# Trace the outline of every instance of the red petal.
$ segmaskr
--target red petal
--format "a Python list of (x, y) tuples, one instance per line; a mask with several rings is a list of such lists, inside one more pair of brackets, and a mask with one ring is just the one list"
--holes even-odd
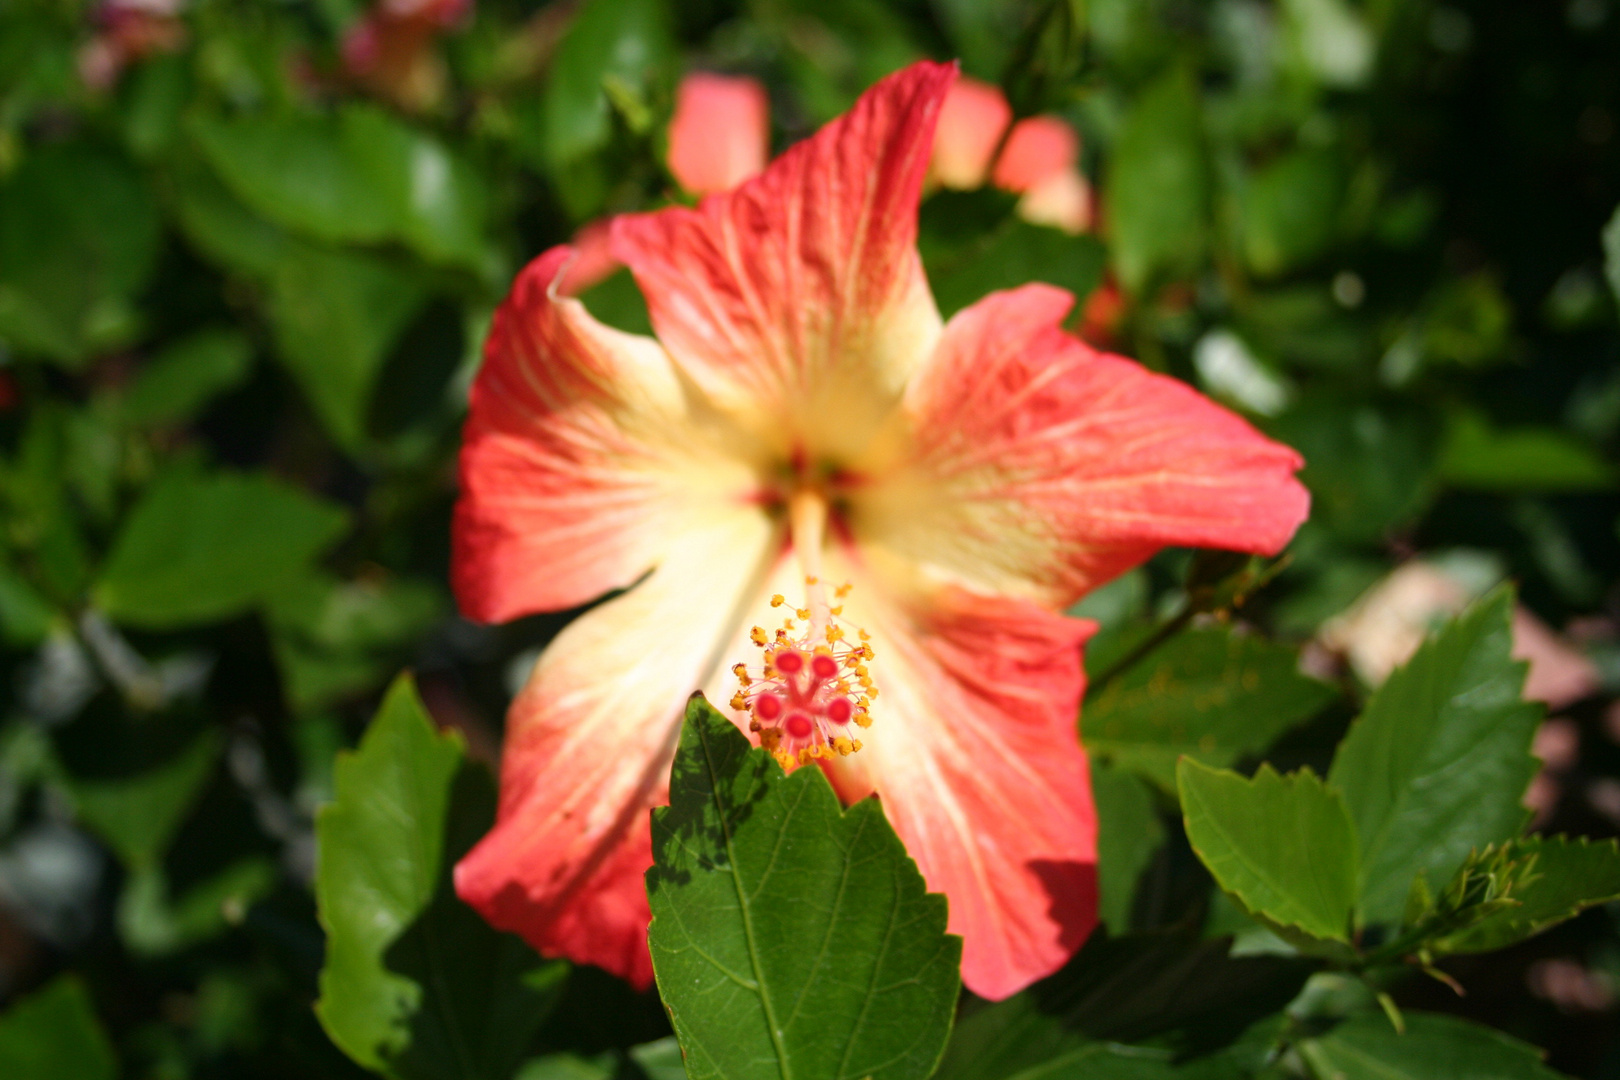
[(679, 84), (674, 115), (669, 128), (668, 165), (671, 173), (686, 191), (700, 195), (724, 192), (762, 172), (767, 161), (769, 133), (769, 104), (765, 89), (759, 81), (748, 77), (730, 77), (700, 72), (688, 75)]
[(963, 981), (976, 995), (1003, 999), (1063, 965), (1096, 923), (1096, 817), (1076, 721), (1083, 680), (1079, 646), (1095, 627), (1087, 621), (1065, 618), (1026, 601), (978, 596), (955, 588), (893, 604), (873, 596), (859, 581), (850, 599), (852, 621), (870, 629), (878, 656), (870, 665), (880, 693), (872, 708), (874, 725), (861, 733), (865, 749), (835, 762), (830, 771), (846, 799), (875, 789), (893, 825), (931, 888), (949, 898), (950, 930), (964, 938)]
[(729, 640), (742, 593), (755, 585), (756, 569), (775, 547), (771, 525), (759, 511), (739, 510), (708, 528), (687, 529), (663, 564), (635, 589), (579, 617), (551, 644), (509, 712), (496, 826), (455, 868), (456, 892), (494, 925), (519, 934), (543, 952), (597, 965), (645, 987), (653, 978), (645, 937), (649, 914), (641, 875), (652, 864), (648, 809), (667, 801), (668, 773), (685, 699), (712, 673), (720, 643)]
[(1060, 606), (1169, 545), (1204, 546), (1267, 554), (1281, 550), (1308, 513), (1309, 494), (1291, 474), (1303, 464), (1294, 450), (1260, 436), (1249, 424), (1177, 380), (1149, 372), (1131, 360), (1097, 352), (1059, 328), (1073, 298), (1056, 288), (1035, 284), (988, 297), (952, 318), (932, 359), (907, 391), (910, 449), (867, 466), (873, 481), (854, 504), (854, 531), (863, 540), (914, 563), (932, 565), (992, 592), (1032, 595)]
[[(921, 62), (879, 82), (846, 114), (782, 155), (761, 175), (729, 193), (708, 197), (696, 210), (679, 207), (614, 220), (614, 251), (640, 282), (657, 335), (689, 375), (725, 410), (758, 417), (758, 428), (772, 432), (778, 450), (830, 451), (826, 440), (869, 432), (898, 396), (905, 380), (926, 355), (938, 333), (938, 319), (915, 248), (916, 210), (940, 104), (955, 74), (954, 66)], [(842, 425), (808, 422), (831, 407), (842, 413)]]
[[(699, 448), (702, 440), (691, 433), (685, 402), (666, 355), (653, 340), (621, 333), (596, 323), (578, 301), (556, 296), (554, 286), (571, 265), (572, 249), (560, 246), (541, 255), (524, 270), (496, 314), (472, 394), (460, 461), (461, 494), (454, 519), (452, 577), (461, 608), (467, 617), (488, 622), (576, 606), (636, 580), (657, 560), (675, 526), (706, 505), (725, 504), (718, 490), (730, 480), (724, 460)], [(753, 482), (742, 470), (733, 476), (742, 491)], [(691, 498), (700, 485), (710, 492), (704, 499)]]

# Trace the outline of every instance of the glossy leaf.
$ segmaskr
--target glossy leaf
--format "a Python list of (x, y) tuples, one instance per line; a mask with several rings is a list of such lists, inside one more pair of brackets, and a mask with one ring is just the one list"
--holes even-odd
[(689, 1077), (740, 1080), (794, 1076), (884, 1080), (929, 1076), (945, 1046), (959, 987), (960, 939), (945, 934), (946, 899), (926, 892), (923, 880), (872, 798), (843, 810), (819, 768), (801, 768), (790, 776), (696, 695), (689, 703), (671, 778), (671, 806), (653, 811), (654, 866), (646, 876), (653, 917), (648, 935), (659, 989), (683, 1048)]
[(1305, 1041), (1299, 1048), (1318, 1080), (1526, 1080), (1553, 1080), (1560, 1075), (1542, 1064), (1539, 1050), (1494, 1030), (1454, 1017), (1408, 1011), (1404, 1013), (1405, 1033), (1399, 1033), (1382, 1013), (1364, 1014), (1337, 1025), (1322, 1036)]
[(239, 615), (289, 581), (343, 533), (348, 517), (340, 508), (267, 476), (176, 472), (154, 483), (121, 527), (92, 594), (97, 605), (115, 620), (138, 627), (169, 628), (208, 622)]
[(520, 940), (494, 931), (454, 895), (450, 868), (493, 823), (494, 795), (488, 773), (464, 760), (460, 737), (436, 733), (407, 675), (395, 681), (357, 751), (337, 759), (334, 798), (317, 816), (318, 863), (315, 887), (318, 915), (328, 937), (316, 1013), (331, 1039), (363, 1067), (408, 1080), (454, 1076), (471, 1080), (507, 1080), (521, 1059), (565, 968), (559, 964), (543, 965)]
[(1473, 849), (1515, 837), (1529, 817), (1520, 800), (1538, 766), (1528, 749), (1543, 708), (1521, 700), (1526, 665), (1511, 658), (1513, 592), (1504, 586), (1483, 599), (1427, 643), (1377, 690), (1338, 748), (1328, 779), (1343, 795), (1355, 825), (1362, 855), (1359, 913), (1365, 923), (1391, 922), (1400, 918), (1414, 873), (1425, 873), (1434, 884), (1446, 881)]
[(1356, 836), (1342, 796), (1307, 770), (1283, 776), (1264, 764), (1251, 780), (1229, 771), (1212, 769), (1183, 757), (1177, 774), (1188, 841), (1221, 887), (1249, 911), (1280, 927), (1296, 929), (1311, 937), (1348, 943), (1359, 868)]
[(591, 0), (580, 7), (550, 69), (545, 101), (545, 116), (549, 159), (556, 164), (567, 164), (605, 144), (611, 133), (610, 107), (605, 84), (614, 78), (637, 90), (647, 85), (673, 52), (671, 13), (663, 0)]
[(487, 198), (478, 175), (435, 138), (374, 107), (352, 103), (332, 119), (255, 115), (226, 120), (199, 115), (192, 126), (199, 146), (218, 175), (239, 199), (269, 220), (323, 241), (370, 243), (394, 240), (407, 243), (429, 260), (477, 266), (483, 258), (481, 233)]
[(1184, 754), (1211, 766), (1228, 766), (1245, 754), (1262, 750), (1284, 731), (1315, 714), (1333, 698), (1333, 688), (1301, 673), (1295, 651), (1224, 626), (1188, 630), (1178, 635), (1105, 684), (1085, 705), (1080, 731), (1088, 752), (1121, 768), (1136, 771), (1173, 791), (1177, 759)]
[(11, 1080), (111, 1080), (119, 1074), (113, 1048), (96, 1016), (88, 991), (76, 976), (66, 975), (57, 978), (42, 989), (13, 1003), (0, 1017), (0, 1075)]
[(1185, 73), (1173, 72), (1150, 86), (1132, 106), (1116, 139), (1106, 181), (1114, 269), (1129, 292), (1141, 293), (1157, 275), (1191, 272), (1207, 243), (1208, 182), (1198, 98), (1192, 80)]

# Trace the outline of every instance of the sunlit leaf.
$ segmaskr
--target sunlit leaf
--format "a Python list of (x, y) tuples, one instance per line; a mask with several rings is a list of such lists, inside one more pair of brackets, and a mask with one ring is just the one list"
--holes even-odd
[(689, 703), (671, 779), (671, 806), (653, 811), (654, 866), (646, 875), (653, 916), (649, 939), (660, 992), (683, 1046), (689, 1077), (731, 1080), (802, 1075), (841, 1080), (923, 1078), (933, 1072), (949, 1032), (959, 984), (960, 939), (945, 935), (945, 898), (930, 893), (874, 799), (843, 810), (820, 769), (802, 768), (787, 776), (767, 752), (751, 748), (740, 732), (698, 696)]

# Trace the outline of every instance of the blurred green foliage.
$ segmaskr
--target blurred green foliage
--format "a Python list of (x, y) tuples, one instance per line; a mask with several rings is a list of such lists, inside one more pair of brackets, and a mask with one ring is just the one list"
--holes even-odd
[[(485, 0), (381, 67), (357, 66), (344, 43), (371, 13), (360, 0), (198, 0), (178, 5), (9, 0), (0, 9), (0, 827), (0, 1076), (363, 1077), (353, 1059), (398, 1076), (678, 1077), (681, 1066), (661, 1004), (593, 971), (542, 963), (459, 908), (444, 875), (490, 815), (489, 764), (512, 690), (566, 614), (483, 628), (455, 617), (446, 582), (457, 429), (489, 316), (523, 261), (608, 214), (682, 201), (662, 159), (677, 80), (697, 68), (751, 74), (769, 88), (776, 150), (813, 131), (877, 78), (919, 56), (960, 57), (967, 74), (1003, 85), (1020, 114), (1056, 113), (1078, 130), (1097, 223), (1083, 236), (1029, 224), (1002, 193), (937, 191), (924, 202), (920, 245), (942, 312), (1031, 279), (1073, 290), (1079, 332), (1214, 395), (1304, 454), (1314, 513), (1269, 584), (1246, 579), (1216, 594), (1172, 551), (1081, 603), (1104, 626), (1087, 655), (1106, 932), (1055, 978), (1000, 1005), (966, 1002), (939, 1076), (1327, 1076), (1548, 1075), (1529, 1042), (1565, 1074), (1619, 1078), (1620, 925), (1608, 838), (1620, 831), (1620, 506), (1614, 462), (1620, 446), (1620, 11), (1612, 0), (628, 0)], [(1536, 710), (1518, 703), (1505, 592), (1478, 607), (1375, 692), (1344, 648), (1344, 613), (1396, 567), (1422, 555), (1486, 568), (1475, 595), (1504, 577), (1594, 673), (1547, 730), (1533, 837), (1520, 837)], [(1252, 800), (1289, 804), (1298, 826), (1264, 850), (1211, 851), (1211, 828)], [(646, 309), (623, 273), (585, 296), (602, 319), (644, 330)], [(1306, 856), (1331, 860), (1333, 894), (1291, 895)], [(366, 853), (428, 839), (415, 863), (363, 873)], [(315, 872), (349, 851), (350, 878)]]

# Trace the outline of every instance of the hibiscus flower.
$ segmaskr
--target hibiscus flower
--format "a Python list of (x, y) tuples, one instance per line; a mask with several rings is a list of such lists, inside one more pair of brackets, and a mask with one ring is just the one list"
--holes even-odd
[[(575, 607), (624, 589), (576, 619), (546, 649), (509, 713), (496, 826), (456, 867), (457, 892), (496, 926), (519, 933), (543, 952), (599, 965), (643, 986), (651, 981), (643, 873), (651, 861), (648, 808), (663, 802), (684, 701), (698, 687), (722, 707), (739, 691), (734, 664), (750, 679), (731, 716), (789, 761), (820, 766), (847, 802), (874, 793), (964, 942), (963, 982), (981, 996), (1000, 999), (1062, 965), (1096, 922), (1095, 816), (1075, 721), (1083, 682), (1079, 648), (1092, 626), (1059, 613), (1077, 597), (1173, 543), (1276, 553), (1307, 514), (1298, 456), (1177, 381), (1089, 347), (1060, 328), (1073, 298), (1042, 284), (991, 295), (942, 324), (916, 250), (917, 209), (939, 112), (955, 66), (921, 62), (879, 82), (843, 115), (742, 185), (699, 204), (616, 218), (610, 242), (645, 294), (657, 340), (609, 329), (555, 287), (573, 255), (561, 246), (526, 267), (494, 320), (466, 426), (454, 536), (454, 584), (464, 613), (483, 622)], [(759, 707), (764, 677), (786, 710)]]

